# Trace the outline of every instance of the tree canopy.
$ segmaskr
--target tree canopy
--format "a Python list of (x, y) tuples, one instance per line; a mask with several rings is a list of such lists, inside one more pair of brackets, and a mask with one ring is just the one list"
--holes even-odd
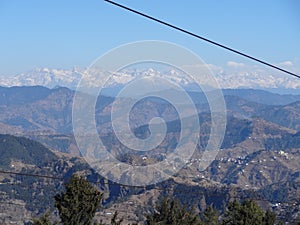
[[(192, 207), (184, 205), (172, 197), (165, 197), (155, 207), (152, 212), (146, 215), (145, 225), (150, 225), (274, 225), (276, 222), (276, 214), (268, 210), (264, 211), (254, 200), (247, 200), (243, 202), (235, 201), (229, 202), (225, 211), (224, 215), (220, 215), (218, 210), (214, 209), (212, 205), (208, 206), (202, 213), (198, 214)], [(38, 219), (33, 219), (32, 225), (55, 225), (59, 224), (68, 225), (103, 225), (102, 222), (97, 222), (93, 220), (96, 212), (100, 207), (103, 194), (101, 193), (89, 182), (85, 178), (73, 175), (65, 185), (65, 189), (62, 193), (58, 194), (54, 197), (56, 206), (58, 210), (60, 219), (60, 223), (56, 222), (54, 224), (51, 220), (50, 212), (47, 212)], [(116, 211), (111, 220), (111, 225), (123, 225), (123, 219), (118, 219), (118, 214)]]
[(100, 206), (101, 201), (103, 194), (98, 191), (94, 186), (86, 180), (76, 175), (73, 175), (68, 183), (65, 184), (65, 192), (62, 193), (55, 196), (55, 205), (59, 212), (60, 217), (62, 224), (67, 225), (88, 225), (92, 224), (94, 216), (97, 210)]
[(171, 198), (164, 198), (161, 203), (157, 205), (155, 210), (154, 213), (147, 215), (146, 225), (151, 225), (183, 225), (181, 224), (190, 225), (200, 225), (200, 221), (199, 216), (195, 213), (193, 209), (189, 209), (186, 207), (182, 205), (177, 201)]

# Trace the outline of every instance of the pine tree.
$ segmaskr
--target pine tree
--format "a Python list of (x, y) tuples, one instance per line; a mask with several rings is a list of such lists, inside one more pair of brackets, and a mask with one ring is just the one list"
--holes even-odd
[(232, 201), (234, 202), (229, 202), (228, 207), (227, 205), (227, 209), (225, 212), (224, 219), (223, 217), (222, 225), (243, 225), (243, 218), (241, 214), (241, 208), (242, 208), (241, 204), (237, 201)]
[(46, 213), (42, 215), (39, 219), (35, 218), (34, 218), (32, 223), (30, 224), (33, 225), (56, 225), (59, 223), (55, 222), (53, 224), (50, 218), (50, 212), (46, 212)]
[(200, 220), (197, 214), (194, 213), (193, 209), (188, 210), (186, 207), (182, 206), (179, 202), (174, 200), (175, 199), (168, 198), (164, 198), (161, 203), (156, 206), (156, 209), (154, 213), (147, 215), (146, 224), (149, 225), (200, 225)]
[(269, 210), (268, 209), (265, 213), (264, 218), (264, 223), (262, 224), (267, 225), (274, 225), (276, 221), (276, 214), (272, 212)]
[(213, 208), (211, 204), (210, 206), (206, 208), (206, 209), (203, 213), (203, 221), (205, 225), (217, 225), (218, 223), (218, 211)]
[(276, 220), (276, 215), (273, 213), (269, 211), (264, 212), (253, 200), (247, 200), (242, 203), (235, 201), (229, 203), (223, 219), (222, 221), (222, 225), (274, 225)]
[(93, 186), (89, 182), (83, 178), (73, 175), (68, 183), (65, 184), (65, 192), (62, 193), (55, 196), (55, 205), (58, 209), (61, 221), (63, 225), (91, 225), (95, 214), (97, 209), (100, 207), (100, 203), (103, 195)]

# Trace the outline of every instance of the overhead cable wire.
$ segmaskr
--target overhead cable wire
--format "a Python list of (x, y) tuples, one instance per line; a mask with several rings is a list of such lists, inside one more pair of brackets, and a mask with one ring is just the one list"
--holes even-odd
[(300, 75), (298, 75), (294, 73), (284, 69), (262, 60), (255, 57), (251, 56), (250, 55), (237, 50), (224, 45), (199, 35), (187, 30), (171, 24), (162, 20), (156, 18), (146, 14), (133, 9), (115, 2), (110, 0), (104, 0), (104, 1), (131, 12), (156, 22), (172, 28), (179, 31), (194, 37), (198, 39), (200, 39), (209, 43), (240, 55), (247, 58), (265, 65), (274, 69), (278, 70), (287, 74), (295, 77), (300, 78)]
[(0, 170), (0, 173), (3, 174), (17, 175), (24, 176), (34, 177), (45, 178), (52, 179), (63, 180), (63, 177), (52, 176), (46, 175), (37, 174), (27, 173), (18, 172), (8, 171)]
[[(166, 188), (164, 187), (152, 186), (153, 187), (138, 186), (124, 185), (126, 184), (111, 183), (107, 181), (103, 182), (105, 183), (99, 182), (92, 183), (95, 184), (101, 184), (113, 186), (127, 187), (130, 188), (138, 188), (145, 189), (145, 191), (155, 190), (166, 191)], [(9, 171), (0, 170), (0, 174), (5, 174), (16, 175), (34, 177), (45, 178), (50, 179), (63, 180), (63, 177), (52, 176), (36, 174), (26, 173), (24, 173)], [(270, 200), (261, 198), (258, 196), (251, 196), (250, 198), (257, 201), (261, 201), (270, 202)], [(202, 190), (198, 190), (194, 192), (200, 194), (206, 194), (208, 193)], [(23, 184), (17, 183), (8, 183), (6, 184), (15, 185), (21, 185)], [(190, 193), (190, 191), (180, 190), (181, 193)], [(218, 194), (211, 194), (211, 193), (207, 195), (210, 196), (215, 196), (215, 195), (219, 196), (219, 192)], [(241, 197), (235, 196), (231, 196), (231, 198), (239, 198)], [(169, 189), (174, 191), (174, 187), (169, 187), (171, 188)], [(175, 181), (175, 184), (180, 185), (180, 183), (176, 183)], [(284, 201), (280, 203), (285, 203)], [(258, 194), (260, 193), (255, 193)]]

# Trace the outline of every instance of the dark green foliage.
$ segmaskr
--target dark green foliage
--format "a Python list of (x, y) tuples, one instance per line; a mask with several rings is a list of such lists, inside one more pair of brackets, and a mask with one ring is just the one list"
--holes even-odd
[(47, 212), (46, 213), (42, 215), (39, 219), (33, 219), (33, 223), (32, 221), (31, 225), (56, 225), (59, 223), (55, 222), (53, 224), (50, 218), (50, 214), (51, 213)]
[(180, 204), (179, 202), (169, 198), (164, 198), (161, 203), (157, 205), (155, 211), (151, 214), (147, 215), (146, 225), (150, 225), (201, 225), (200, 220), (197, 214), (191, 209), (190, 210)]
[(252, 200), (247, 200), (242, 203), (235, 201), (229, 203), (222, 222), (222, 225), (273, 225), (275, 224), (276, 216), (275, 214), (269, 211), (265, 212)]
[(234, 202), (230, 202), (227, 207), (227, 212), (226, 210), (225, 215), (222, 222), (222, 225), (228, 224), (233, 225), (243, 224), (242, 221), (242, 216), (240, 212), (241, 212), (241, 204), (237, 201), (232, 201)]
[[(247, 200), (241, 203), (238, 201), (234, 201), (229, 203), (221, 222), (219, 222), (219, 211), (215, 209), (210, 204), (201, 215), (202, 221), (200, 218), (193, 210), (183, 205), (180, 202), (170, 198), (164, 198), (155, 208), (153, 213), (146, 215), (146, 225), (274, 225), (276, 221), (276, 214), (268, 210), (266, 211), (262, 210), (253, 200)], [(83, 178), (73, 175), (68, 183), (65, 184), (65, 192), (55, 196), (55, 204), (58, 209), (61, 220), (61, 224), (66, 225), (105, 225), (101, 222), (94, 222), (93, 219), (96, 211), (100, 205), (102, 195), (88, 181)], [(50, 219), (50, 214), (47, 212), (38, 219), (34, 219), (32, 225), (55, 225), (59, 223), (52, 223)], [(119, 219), (116, 211), (110, 221), (110, 225), (122, 225), (123, 218)]]
[(68, 183), (65, 184), (65, 191), (61, 194), (55, 196), (55, 205), (59, 212), (60, 217), (62, 224), (67, 225), (88, 225), (92, 224), (94, 215), (95, 215), (97, 209), (100, 207), (100, 203), (103, 195), (94, 187), (86, 180), (80, 177), (73, 175)]
[[(229, 203), (222, 222), (218, 223), (219, 212), (210, 205), (202, 214), (202, 221), (200, 221), (199, 217), (192, 209), (188, 209), (177, 201), (171, 198), (164, 198), (156, 207), (155, 211), (151, 214), (147, 215), (146, 224), (149, 225), (225, 225), (274, 225), (276, 221), (276, 214), (268, 210), (264, 212), (253, 200), (247, 200), (242, 203), (235, 201)], [(105, 225), (101, 222), (92, 222), (95, 213), (94, 208), (91, 204), (85, 204), (86, 207), (81, 207), (78, 203), (76, 207), (81, 210), (74, 211), (74, 205), (75, 199), (82, 201), (79, 192), (84, 191), (86, 195), (88, 191), (83, 190), (92, 190), (93, 188), (87, 181), (79, 177), (73, 176), (68, 184), (66, 184), (66, 189), (71, 186), (73, 193), (73, 199), (66, 197), (66, 192), (65, 195), (64, 202), (69, 202), (68, 208), (62, 216), (62, 210), (59, 210), (61, 219), (63, 224), (73, 225), (77, 224), (90, 225), (90, 224), (97, 225)], [(34, 219), (32, 225), (57, 225), (57, 222), (52, 223), (50, 219), (50, 214), (47, 212), (38, 219)], [(110, 225), (122, 225), (123, 218), (119, 219), (116, 211), (110, 221)], [(95, 202), (91, 201), (90, 203), (100, 203), (102, 195), (95, 195), (100, 197)], [(87, 188), (88, 189), (73, 188), (78, 186)], [(88, 193), (94, 196), (95, 192), (92, 191)], [(85, 185), (89, 184), (89, 188)], [(67, 215), (69, 217), (62, 217)], [(87, 200), (85, 195), (85, 201)]]
[[(186, 205), (191, 206), (195, 206), (199, 204), (200, 199), (204, 197), (205, 199), (205, 203), (208, 205), (213, 204), (216, 209), (221, 210), (224, 208), (223, 202), (227, 202), (229, 201), (228, 196), (230, 196), (229, 189), (227, 188), (219, 188), (211, 187), (213, 188), (202, 186), (193, 186), (186, 184), (176, 184), (175, 186), (174, 184), (173, 194), (180, 202)], [(167, 182), (165, 186), (161, 186), (161, 188), (165, 188), (168, 189), (168, 185), (172, 185), (173, 184), (169, 184)], [(206, 206), (205, 206), (200, 210), (205, 210)]]
[(203, 216), (203, 221), (205, 225), (218, 225), (218, 220), (219, 216), (218, 215), (218, 211), (211, 206), (213, 205), (210, 205), (210, 206), (206, 208), (206, 209), (203, 213), (202, 218)]
[(272, 212), (269, 210), (268, 209), (265, 213), (264, 219), (263, 220), (263, 224), (266, 225), (274, 225), (276, 221), (276, 214)]

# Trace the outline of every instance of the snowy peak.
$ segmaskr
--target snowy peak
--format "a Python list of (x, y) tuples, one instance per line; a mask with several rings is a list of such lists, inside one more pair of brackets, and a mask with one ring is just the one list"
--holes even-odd
[(43, 86), (51, 88), (58, 86), (63, 86), (67, 87), (72, 88), (76, 87), (78, 83), (82, 76), (80, 71), (75, 68), (72, 70), (55, 69), (41, 68), (36, 68), (36, 69), (10, 77), (0, 77), (0, 85), (9, 87), (12, 86)]
[[(251, 68), (235, 70), (225, 70), (219, 67), (210, 68), (222, 88), (250, 88), (267, 89), (271, 88), (274, 89), (278, 88), (283, 89), (291, 89), (295, 90), (300, 89), (300, 80), (280, 73), (264, 69)], [(0, 77), (0, 86), (4, 86), (8, 87), (13, 86), (44, 86), (50, 88), (58, 86), (63, 86), (72, 89), (76, 89), (77, 86), (84, 73), (84, 69), (80, 69), (75, 67), (71, 70), (60, 69), (38, 68), (10, 77)], [(119, 87), (124, 85), (139, 76), (148, 77), (160, 77), (174, 82), (184, 87), (193, 86), (194, 81), (178, 70), (171, 69), (167, 70), (160, 70), (152, 68), (145, 69), (130, 69), (112, 73), (107, 71), (107, 76), (108, 80), (105, 84), (106, 87)], [(97, 77), (91, 76), (91, 80), (87, 80), (87, 84), (93, 87), (97, 87), (102, 82), (97, 82)]]

